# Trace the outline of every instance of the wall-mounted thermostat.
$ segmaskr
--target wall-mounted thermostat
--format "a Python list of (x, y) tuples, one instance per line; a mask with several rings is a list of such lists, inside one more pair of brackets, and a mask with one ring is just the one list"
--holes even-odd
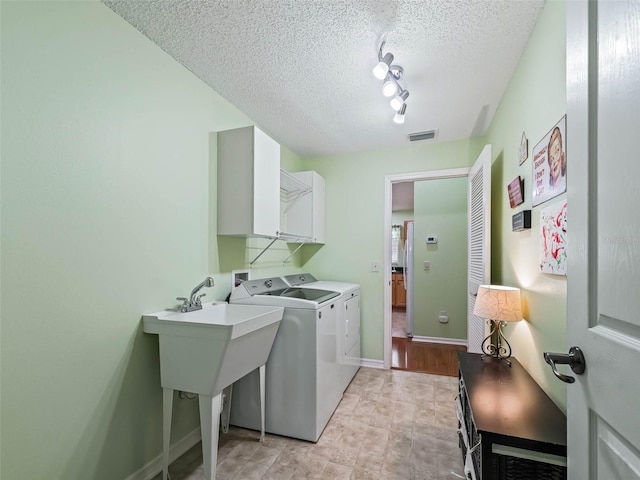
[(437, 244), (438, 242), (438, 240), (437, 236), (427, 236), (426, 239), (426, 244)]

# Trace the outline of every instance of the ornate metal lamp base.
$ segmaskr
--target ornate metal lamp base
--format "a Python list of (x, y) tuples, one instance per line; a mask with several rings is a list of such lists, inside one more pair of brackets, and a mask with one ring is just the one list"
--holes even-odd
[[(487, 320), (487, 324), (492, 328), (489, 334), (483, 341), (482, 344), (483, 357), (488, 356), (501, 360), (504, 360), (511, 367), (511, 362), (507, 359), (511, 356), (512, 352), (510, 345), (506, 338), (502, 333), (502, 329), (507, 323), (503, 321)], [(495, 339), (495, 344), (491, 342)]]

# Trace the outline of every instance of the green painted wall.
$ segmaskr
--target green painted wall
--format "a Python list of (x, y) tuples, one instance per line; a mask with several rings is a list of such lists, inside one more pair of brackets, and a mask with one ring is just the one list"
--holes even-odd
[[(112, 480), (125, 478), (160, 454), (162, 433), (162, 396), (160, 386), (157, 337), (141, 332), (141, 314), (171, 306), (209, 273), (217, 283), (206, 299), (224, 299), (230, 290), (230, 269), (246, 267), (249, 247), (244, 243), (236, 257), (233, 241), (224, 243), (216, 235), (216, 149), (212, 147), (211, 132), (248, 125), (253, 122), (100, 2), (1, 2), (2, 87), (1, 214), (1, 382), (1, 478), (8, 479)], [(172, 440), (179, 440), (199, 425), (197, 402), (175, 400)], [(281, 261), (268, 256), (255, 267), (261, 274), (298, 272), (296, 264), (283, 268)], [(281, 163), (291, 170), (300, 169), (300, 158), (284, 147)], [(288, 252), (288, 245), (275, 247)]]
[[(337, 279), (361, 284), (362, 290), (361, 304), (362, 320), (362, 353), (364, 358), (382, 361), (383, 357), (383, 272), (371, 272), (371, 261), (377, 261), (381, 266), (384, 259), (384, 183), (386, 175), (470, 166), (480, 152), (482, 142), (476, 139), (462, 141), (418, 144), (392, 150), (367, 152), (303, 159), (304, 168), (316, 171), (326, 179), (326, 245), (319, 249), (304, 252), (304, 269), (323, 279)], [(389, 122), (390, 135), (394, 133), (394, 126)]]
[[(540, 17), (493, 121), (487, 136), (487, 142), (492, 144), (493, 160), (492, 177), (492, 283), (519, 286), (522, 290), (525, 322), (507, 326), (507, 334), (516, 356), (529, 372), (561, 408), (566, 409), (566, 385), (555, 378), (541, 356), (544, 351), (567, 351), (566, 336), (566, 277), (542, 274), (539, 269), (539, 222), (541, 209), (563, 198), (567, 194), (531, 209), (532, 149), (566, 112), (565, 55), (565, 2), (548, 1)], [(509, 207), (507, 184), (519, 175), (525, 179), (525, 203), (513, 209)], [(532, 229), (519, 232), (511, 232), (511, 216), (524, 208), (532, 210)], [(529, 158), (522, 166), (518, 165), (517, 155), (523, 130), (529, 139)]]
[[(449, 338), (466, 340), (467, 330), (467, 202), (468, 178), (438, 179), (414, 182), (414, 304), (415, 308), (414, 323), (414, 335), (419, 336)], [(449, 323), (443, 324), (437, 321), (441, 311), (445, 311), (449, 318)], [(426, 244), (426, 236), (438, 236), (438, 244)], [(430, 261), (430, 267), (428, 271), (424, 269), (424, 261)]]

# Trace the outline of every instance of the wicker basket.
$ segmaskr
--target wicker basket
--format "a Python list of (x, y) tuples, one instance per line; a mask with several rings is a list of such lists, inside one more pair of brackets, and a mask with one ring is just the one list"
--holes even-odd
[(503, 480), (567, 480), (567, 467), (511, 456), (493, 454), (491, 458), (493, 478)]
[[(482, 444), (478, 445), (481, 442), (481, 438), (477, 431), (471, 415), (470, 407), (466, 393), (461, 393), (462, 409), (464, 416), (465, 429), (469, 437), (467, 440), (471, 449), (477, 445), (479, 446), (471, 453), (472, 459), (476, 476), (476, 478), (480, 479), (482, 470)], [(462, 451), (463, 459), (465, 463), (467, 450), (466, 446), (461, 434), (459, 434), (459, 444)]]

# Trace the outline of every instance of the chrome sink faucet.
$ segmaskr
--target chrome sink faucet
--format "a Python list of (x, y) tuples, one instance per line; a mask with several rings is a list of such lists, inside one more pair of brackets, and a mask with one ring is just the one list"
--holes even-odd
[(207, 287), (214, 287), (214, 281), (212, 277), (207, 277), (204, 281), (198, 284), (192, 291), (189, 298), (183, 297), (177, 297), (177, 299), (183, 302), (180, 308), (181, 312), (189, 312), (202, 309), (202, 305), (201, 298), (207, 294), (204, 293), (198, 295), (198, 293), (202, 288)]

